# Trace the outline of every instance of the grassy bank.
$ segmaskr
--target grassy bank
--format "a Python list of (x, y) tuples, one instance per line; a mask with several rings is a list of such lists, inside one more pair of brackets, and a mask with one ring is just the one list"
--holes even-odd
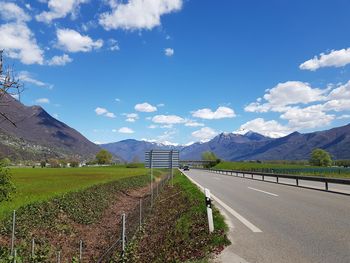
[[(16, 187), (16, 192), (10, 201), (1, 203), (0, 208), (0, 220), (10, 213), (15, 209), (35, 202), (44, 201), (56, 196), (59, 196), (65, 193), (85, 189), (94, 185), (106, 183), (130, 177), (144, 175), (148, 175), (148, 170), (144, 168), (127, 168), (120, 166), (113, 166), (109, 167), (95, 167), (73, 168), (16, 168), (10, 169), (12, 175), (12, 179)], [(160, 172), (157, 170), (156, 174)]]
[(134, 262), (138, 263), (149, 262), (206, 262), (212, 253), (217, 253), (230, 243), (226, 235), (228, 228), (218, 210), (214, 209), (214, 218), (215, 232), (211, 234), (208, 233), (208, 226), (204, 194), (183, 175), (177, 171), (174, 180), (174, 187), (167, 186), (158, 198), (155, 204), (153, 214), (149, 219), (144, 226), (143, 232), (134, 241), (129, 247), (127, 255), (127, 262)]
[(350, 178), (350, 168), (332, 167), (322, 167), (302, 165), (284, 164), (261, 163), (245, 162), (222, 162), (214, 167), (214, 169), (235, 170), (245, 171), (264, 172), (269, 173), (292, 174), (296, 175), (319, 176), (331, 177), (342, 178)]
[[(27, 259), (30, 252), (31, 239), (35, 238), (37, 245), (37, 255), (45, 259), (36, 262), (53, 262), (57, 250), (62, 250), (64, 260), (70, 260), (76, 253), (77, 249), (77, 241), (84, 240), (85, 252), (89, 262), (95, 262), (97, 256), (107, 249), (120, 230), (120, 224), (119, 222), (121, 213), (129, 211), (133, 209), (138, 205), (140, 197), (149, 191), (148, 183), (149, 185), (149, 175), (137, 175), (126, 177), (120, 177), (116, 180), (96, 184), (87, 188), (74, 191), (70, 191), (47, 199), (20, 206), (16, 212), (16, 248), (20, 259)], [(8, 260), (12, 221), (11, 214), (6, 214), (0, 222), (0, 262), (13, 262)], [(156, 176), (162, 176), (163, 172), (160, 170), (155, 171)], [(127, 170), (132, 174), (132, 170)]]

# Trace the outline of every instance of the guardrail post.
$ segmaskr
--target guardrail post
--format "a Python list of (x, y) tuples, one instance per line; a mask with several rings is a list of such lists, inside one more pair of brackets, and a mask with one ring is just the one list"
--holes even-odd
[(300, 179), (296, 178), (296, 186), (299, 186), (299, 180)]
[(253, 174), (251, 174), (251, 179), (254, 179)]
[(262, 175), (262, 181), (266, 180), (265, 179), (264, 177), (266, 176)]
[(245, 178), (245, 173), (243, 173), (243, 178)]
[(212, 233), (214, 230), (213, 216), (212, 212), (212, 208), (210, 194), (210, 190), (206, 188), (205, 189), (205, 198), (207, 210), (208, 221), (209, 229), (209, 233)]
[(328, 191), (329, 190), (328, 183), (326, 180), (325, 185), (325, 190)]
[(276, 179), (276, 183), (279, 183), (279, 177), (277, 175)]

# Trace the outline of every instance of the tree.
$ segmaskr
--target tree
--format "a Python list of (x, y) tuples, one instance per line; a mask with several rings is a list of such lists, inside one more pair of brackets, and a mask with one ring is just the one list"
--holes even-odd
[(73, 161), (70, 161), (70, 167), (75, 168), (79, 166), (79, 162), (75, 160), (71, 160)]
[(96, 160), (98, 164), (107, 164), (111, 163), (112, 158), (112, 154), (106, 150), (102, 149), (104, 150), (99, 151), (96, 155)]
[(5, 167), (7, 167), (11, 165), (11, 160), (8, 158), (4, 158), (1, 160), (0, 161), (3, 165)]
[(218, 159), (216, 155), (215, 154), (215, 153), (208, 151), (204, 152), (203, 152), (201, 156), (202, 158), (202, 160), (209, 161), (214, 161)]
[(41, 169), (42, 168), (46, 167), (46, 161), (44, 160), (40, 162)]
[(208, 151), (204, 152), (203, 152), (201, 156), (203, 161), (208, 161), (208, 163), (204, 165), (206, 169), (207, 168), (210, 168), (216, 165), (221, 162), (221, 159), (218, 158), (215, 154), (215, 153)]
[(14, 193), (16, 189), (14, 185), (11, 181), (11, 176), (8, 168), (6, 168), (0, 161), (0, 203), (2, 202), (10, 199), (12, 193), (13, 194)]
[(61, 167), (59, 161), (59, 160), (52, 158), (53, 159), (49, 159), (48, 162), (51, 168), (59, 168)]
[(326, 151), (322, 149), (317, 148), (312, 151), (310, 161), (309, 159), (310, 164), (317, 166), (329, 166), (332, 164), (332, 160), (330, 154)]

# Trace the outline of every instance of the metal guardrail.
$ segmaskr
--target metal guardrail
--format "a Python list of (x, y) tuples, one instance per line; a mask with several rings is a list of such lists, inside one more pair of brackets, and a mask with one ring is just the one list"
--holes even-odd
[[(311, 176), (303, 176), (284, 174), (277, 174), (257, 172), (247, 171), (232, 170), (214, 169), (210, 169), (198, 168), (196, 169), (204, 170), (217, 173), (240, 177), (239, 174), (241, 174), (243, 178), (254, 179), (259, 180), (256, 178), (254, 178), (254, 175), (262, 177), (261, 181), (266, 181), (264, 177), (271, 177), (276, 178), (275, 184), (276, 183), (280, 183), (279, 180), (280, 178), (289, 179), (294, 179), (296, 182), (296, 186), (300, 186), (299, 183), (300, 180), (318, 182), (325, 183), (325, 189), (323, 190), (329, 191), (329, 184), (331, 183), (333, 184), (350, 185), (350, 179), (336, 178), (319, 177)], [(342, 192), (336, 192), (339, 193), (344, 193)], [(284, 184), (286, 183), (282, 183), (280, 184)], [(267, 181), (270, 182), (272, 181)], [(312, 187), (307, 187), (310, 188)], [(334, 192), (336, 191), (331, 191)]]

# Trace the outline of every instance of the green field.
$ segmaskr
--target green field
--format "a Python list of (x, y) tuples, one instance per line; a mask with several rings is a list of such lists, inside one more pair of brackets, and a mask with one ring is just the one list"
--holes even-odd
[[(11, 201), (1, 203), (0, 208), (0, 219), (13, 210), (25, 205), (35, 202), (47, 200), (55, 196), (61, 195), (67, 192), (75, 191), (83, 189), (93, 185), (115, 181), (123, 178), (148, 174), (148, 170), (144, 168), (126, 168), (122, 166), (113, 166), (111, 167), (95, 167), (73, 168), (14, 168), (10, 169), (12, 175), (12, 179), (16, 187), (16, 192), (13, 196)], [(156, 175), (160, 173), (159, 171), (155, 171)]]
[(286, 164), (259, 163), (253, 162), (222, 162), (214, 167), (214, 169), (233, 170), (249, 171), (260, 172), (272, 173), (287, 174), (302, 175), (317, 176), (321, 176), (343, 178), (350, 178), (350, 168), (334, 167), (322, 167), (302, 165)]

